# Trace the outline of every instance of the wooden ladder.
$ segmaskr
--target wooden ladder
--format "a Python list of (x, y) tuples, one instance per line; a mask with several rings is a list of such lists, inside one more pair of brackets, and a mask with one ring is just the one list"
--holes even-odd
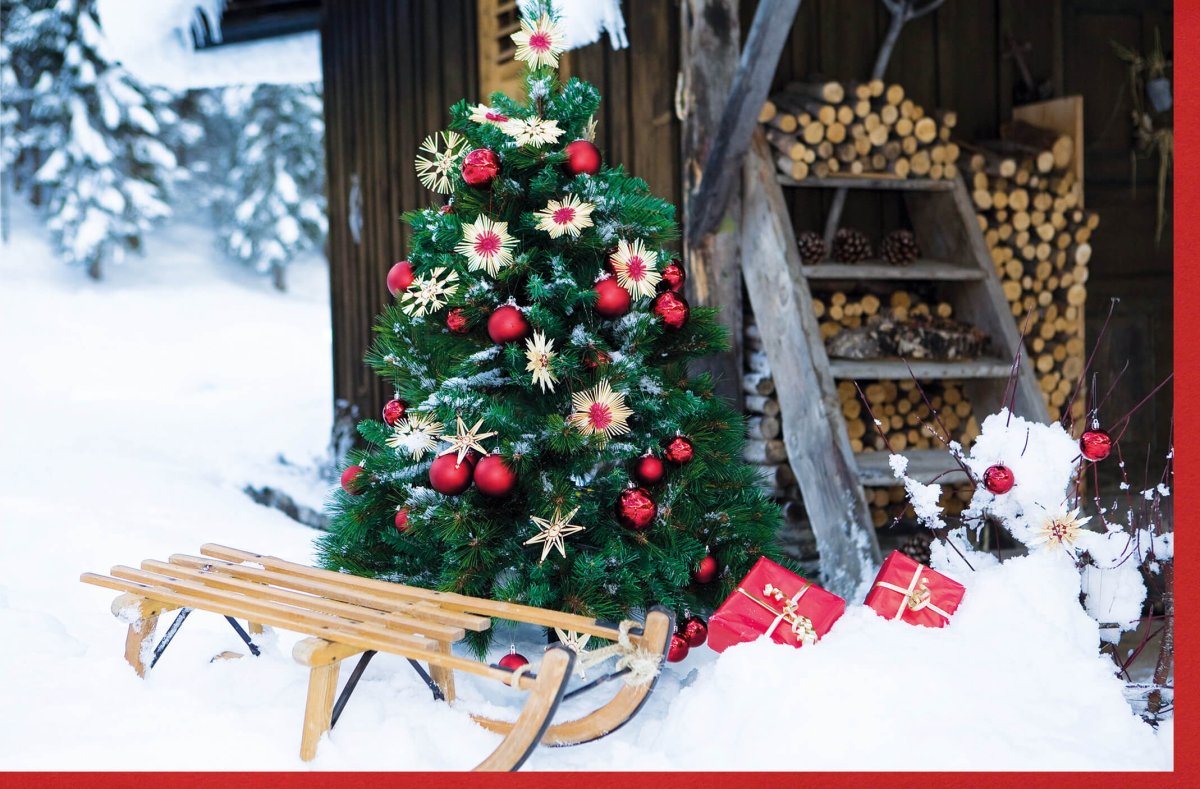
[[(885, 452), (853, 453), (836, 390), (838, 380), (895, 379), (916, 379), (961, 379), (975, 414), (981, 417), (1001, 409), (1022, 340), (994, 268), (965, 186), (959, 179), (940, 180), (857, 177), (794, 180), (778, 173), (760, 130), (748, 154), (744, 172), (742, 255), (746, 291), (757, 320), (777, 388), (786, 447), (817, 542), (827, 587), (844, 597), (872, 576), (881, 556), (862, 487), (896, 485)], [(810, 280), (849, 282), (939, 282), (955, 313), (987, 333), (991, 339), (991, 357), (965, 361), (829, 360), (813, 309)], [(879, 263), (803, 265), (782, 189), (844, 188), (860, 190), (892, 190), (901, 192), (924, 258), (905, 268)], [(1015, 414), (1046, 422), (1045, 403), (1031, 366), (1022, 354), (1016, 377)], [(946, 450), (906, 451), (912, 477), (927, 480), (956, 468)], [(939, 478), (941, 482), (963, 481), (966, 476), (956, 470)]]

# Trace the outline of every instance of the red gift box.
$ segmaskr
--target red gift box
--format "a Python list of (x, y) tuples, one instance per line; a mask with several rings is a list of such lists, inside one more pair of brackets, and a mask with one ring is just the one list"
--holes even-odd
[(799, 647), (814, 642), (827, 633), (834, 623), (845, 611), (845, 600), (819, 587), (764, 557), (759, 559), (734, 592), (708, 620), (708, 645), (718, 653), (735, 644), (752, 641), (765, 634), (777, 642)]
[(944, 627), (958, 607), (965, 594), (965, 588), (960, 584), (894, 550), (885, 560), (871, 590), (866, 597), (865, 604), (886, 618), (902, 620), (911, 624), (933, 627)]

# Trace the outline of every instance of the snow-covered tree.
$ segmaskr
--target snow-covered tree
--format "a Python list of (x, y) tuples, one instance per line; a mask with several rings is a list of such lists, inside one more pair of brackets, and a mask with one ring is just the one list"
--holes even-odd
[(162, 141), (177, 121), (167, 91), (142, 85), (112, 58), (99, 26), (92, 0), (57, 0), (51, 3), (24, 3), (12, 9), (5, 38), (15, 64), (26, 72), (27, 81), (18, 94), (27, 99), (17, 139), (23, 153), (40, 161), (34, 180), (42, 187), (49, 227), (64, 260), (85, 266), (91, 277), (99, 279), (107, 263), (120, 261), (127, 250), (140, 248), (143, 233), (157, 220), (171, 214), (168, 202), (172, 184), (184, 175), (168, 145)]
[[(242, 118), (232, 150), (234, 159), (217, 207), (227, 254), (264, 272), (271, 272), (276, 288), (286, 289), (285, 267), (296, 255), (323, 242), (326, 230), (324, 187), (323, 106), (319, 84), (257, 86), (246, 100), (243, 90), (226, 89), (224, 105), (229, 116)], [(221, 169), (214, 172), (220, 178)]]

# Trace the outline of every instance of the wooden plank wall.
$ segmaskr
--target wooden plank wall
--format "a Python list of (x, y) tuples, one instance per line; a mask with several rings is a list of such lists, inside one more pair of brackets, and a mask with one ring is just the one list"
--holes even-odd
[[(1147, 51), (1159, 26), (1169, 57), (1172, 35), (1172, 3), (1168, 0), (948, 0), (939, 11), (905, 26), (889, 66), (886, 79), (903, 84), (908, 95), (927, 108), (944, 107), (958, 111), (957, 134), (967, 140), (996, 138), (999, 124), (1010, 116), (1018, 73), (1004, 53), (1004, 32), (1031, 44), (1027, 62), (1036, 79), (1050, 81), (1056, 95), (1081, 94), (1085, 101), (1086, 205), (1102, 215), (1094, 246), (1087, 315), (1089, 340), (1096, 336), (1112, 296), (1123, 299), (1097, 363), (1102, 391), (1128, 360), (1130, 366), (1103, 412), (1113, 418), (1124, 414), (1172, 370), (1172, 242), (1170, 221), (1160, 245), (1154, 246), (1155, 197), (1153, 161), (1139, 161), (1136, 198), (1129, 193), (1131, 176), (1128, 74), (1110, 47), (1113, 40)], [(777, 87), (815, 72), (838, 78), (864, 78), (869, 72), (889, 17), (879, 0), (804, 0), (775, 80)], [(1169, 391), (1140, 412), (1123, 443), (1140, 461), (1148, 444), (1164, 450), (1170, 437), (1172, 400)], [(851, 195), (843, 223), (873, 233), (903, 226), (903, 211), (894, 196)], [(797, 231), (822, 229), (829, 197), (810, 190), (792, 190), (788, 197)], [(743, 22), (749, 22), (755, 3), (743, 3)]]

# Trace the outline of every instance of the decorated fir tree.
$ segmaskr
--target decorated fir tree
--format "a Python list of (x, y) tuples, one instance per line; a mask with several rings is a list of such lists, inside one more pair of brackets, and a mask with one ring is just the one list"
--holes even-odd
[[(443, 590), (519, 602), (612, 620), (659, 602), (682, 615), (715, 608), (761, 555), (771, 556), (780, 513), (758, 488), (755, 469), (742, 461), (743, 417), (713, 394), (711, 379), (688, 377), (688, 361), (723, 348), (727, 340), (711, 309), (691, 309), (682, 295), (684, 272), (671, 250), (677, 234), (673, 208), (619, 166), (605, 165), (592, 139), (600, 97), (594, 87), (575, 78), (561, 84), (556, 70), (562, 32), (542, 8), (513, 37), (527, 68), (527, 101), (494, 94), (489, 105), (456, 104), (449, 129), (426, 138), (415, 165), (426, 188), (446, 198), (444, 204), (405, 215), (413, 230), (409, 259), (393, 266), (387, 281), (396, 301), (379, 316), (368, 362), (396, 391), (379, 420), (358, 426), (370, 449), (353, 452), (334, 503), (331, 530), (320, 542), (322, 561), (331, 568)], [(473, 645), (483, 649), (491, 635), (484, 632)]]

